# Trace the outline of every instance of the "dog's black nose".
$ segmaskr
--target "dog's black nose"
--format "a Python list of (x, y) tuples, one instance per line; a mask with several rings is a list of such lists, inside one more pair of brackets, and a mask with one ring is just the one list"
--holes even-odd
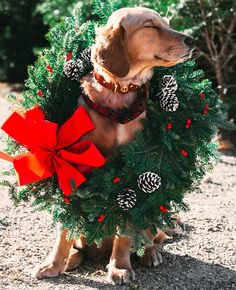
[(191, 36), (186, 36), (184, 40), (184, 43), (190, 47), (193, 47), (194, 46), (195, 42), (194, 38), (190, 37)]

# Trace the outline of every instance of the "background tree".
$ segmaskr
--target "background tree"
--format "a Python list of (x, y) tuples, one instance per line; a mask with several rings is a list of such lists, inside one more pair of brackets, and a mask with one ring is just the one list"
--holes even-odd
[(48, 31), (48, 27), (42, 25), (41, 16), (34, 13), (38, 0), (20, 0), (22, 1), (14, 0), (1, 0), (0, 3), (0, 75), (0, 81), (23, 82), (27, 76), (27, 65), (32, 64), (36, 58), (35, 55), (37, 51), (37, 48), (44, 47), (48, 44), (44, 37), (45, 33)]
[(70, 16), (71, 16), (75, 7), (79, 7), (81, 8), (82, 16), (85, 20), (93, 18), (92, 12), (92, 5), (93, 1), (91, 0), (85, 0), (81, 1), (75, 0), (44, 0), (42, 1), (37, 1), (38, 3), (35, 10), (38, 14), (42, 15), (43, 22), (45, 25), (49, 25), (51, 27), (55, 26), (58, 22), (62, 21), (65, 17)]
[[(229, 117), (236, 125), (236, 81), (234, 73), (236, 68), (236, 0), (186, 0), (182, 5), (178, 5), (173, 18), (172, 24), (180, 30), (184, 30), (196, 37), (197, 53), (198, 62), (202, 68), (207, 71), (206, 74), (213, 82), (221, 97), (229, 106)], [(224, 138), (231, 136), (231, 140), (236, 144), (236, 132), (229, 132), (224, 130), (220, 130)]]

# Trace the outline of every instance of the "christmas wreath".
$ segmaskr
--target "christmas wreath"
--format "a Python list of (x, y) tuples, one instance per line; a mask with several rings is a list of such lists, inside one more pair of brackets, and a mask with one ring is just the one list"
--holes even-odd
[[(116, 234), (126, 234), (132, 237), (134, 249), (141, 249), (145, 238), (140, 232), (148, 227), (155, 233), (157, 227), (172, 226), (176, 212), (188, 208), (183, 199), (185, 194), (197, 188), (206, 171), (209, 170), (217, 157), (215, 144), (211, 142), (217, 128), (225, 119), (218, 96), (212, 90), (210, 81), (204, 78), (203, 71), (195, 69), (194, 61), (188, 61), (170, 68), (156, 68), (150, 84), (150, 93), (147, 105), (147, 118), (143, 121), (145, 128), (129, 145), (117, 147), (114, 153), (106, 161), (94, 145), (88, 140), (78, 141), (83, 134), (95, 128), (83, 107), (77, 107), (77, 99), (82, 93), (80, 86), (80, 79), (92, 70), (89, 58), (89, 48), (93, 43), (95, 36), (95, 27), (104, 23), (113, 9), (121, 8), (104, 1), (95, 7), (96, 17), (103, 16), (96, 22), (92, 21), (84, 22), (77, 10), (74, 16), (66, 19), (50, 31), (47, 37), (51, 45), (50, 49), (44, 50), (34, 66), (29, 67), (29, 74), (22, 104), (26, 111), (21, 114), (14, 112), (2, 127), (17, 142), (18, 146), (11, 140), (8, 141), (8, 155), (2, 152), (1, 157), (13, 162), (15, 168), (18, 173), (20, 184), (27, 184), (20, 192), (12, 190), (12, 196), (17, 203), (21, 201), (28, 202), (40, 209), (49, 211), (54, 222), (60, 222), (62, 228), (69, 229), (70, 237), (86, 236), (89, 244), (93, 242), (100, 243), (103, 238)], [(22, 154), (11, 157), (17, 150)]]

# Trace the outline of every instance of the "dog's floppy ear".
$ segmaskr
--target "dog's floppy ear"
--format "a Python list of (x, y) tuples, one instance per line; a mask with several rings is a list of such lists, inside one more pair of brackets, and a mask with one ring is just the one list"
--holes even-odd
[(92, 50), (92, 60), (96, 62), (103, 67), (113, 74), (118, 77), (123, 77), (127, 75), (129, 71), (130, 67), (129, 59), (126, 47), (124, 41), (124, 35), (125, 31), (123, 27), (119, 26), (118, 28), (114, 29), (110, 27), (105, 27), (99, 28), (97, 34), (96, 43)]

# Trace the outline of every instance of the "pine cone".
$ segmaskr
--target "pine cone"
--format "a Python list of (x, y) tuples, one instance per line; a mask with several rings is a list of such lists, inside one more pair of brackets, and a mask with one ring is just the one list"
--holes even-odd
[(176, 111), (179, 105), (179, 102), (177, 97), (175, 96), (170, 97), (168, 96), (163, 96), (165, 95), (161, 96), (160, 101), (160, 106), (166, 111), (172, 112)]
[(138, 187), (143, 191), (146, 193), (151, 193), (158, 189), (161, 184), (161, 179), (156, 173), (150, 172), (145, 172), (140, 175), (137, 181), (138, 183)]
[(79, 59), (76, 61), (70, 60), (65, 63), (64, 68), (64, 74), (69, 78), (73, 80), (79, 77), (79, 73), (83, 71), (83, 62)]
[(162, 78), (162, 87), (171, 89), (175, 92), (176, 91), (178, 87), (176, 79), (175, 80), (174, 76), (170, 75), (164, 75)]
[(91, 47), (90, 47), (86, 48), (86, 49), (82, 51), (80, 55), (81, 55), (82, 60), (84, 60), (89, 63), (91, 63)]
[(117, 197), (117, 200), (119, 207), (125, 211), (127, 211), (135, 206), (136, 202), (136, 194), (134, 190), (130, 189), (125, 189), (121, 191), (120, 191)]
[(162, 93), (160, 97), (160, 105), (164, 110), (172, 112), (177, 110), (179, 103), (178, 99), (176, 96), (176, 91), (178, 87), (177, 83), (175, 79), (172, 75), (164, 75), (162, 79)]

